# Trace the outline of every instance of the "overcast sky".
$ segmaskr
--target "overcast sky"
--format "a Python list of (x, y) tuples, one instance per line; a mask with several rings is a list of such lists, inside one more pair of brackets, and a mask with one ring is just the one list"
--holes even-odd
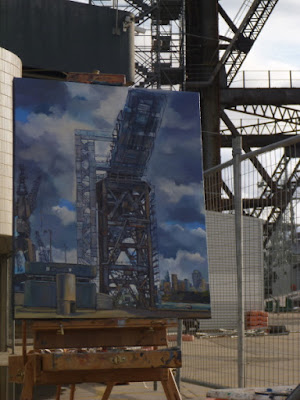
[[(299, 42), (300, 30), (299, 18), (300, 10), (300, 4), (299, 0), (279, 0), (272, 13), (250, 52), (243, 66), (245, 70), (259, 69), (263, 70), (268, 69), (285, 70), (289, 69), (294, 70), (299, 70), (300, 54)], [(238, 0), (221, 0), (220, 3), (231, 18), (234, 19), (244, 1)]]

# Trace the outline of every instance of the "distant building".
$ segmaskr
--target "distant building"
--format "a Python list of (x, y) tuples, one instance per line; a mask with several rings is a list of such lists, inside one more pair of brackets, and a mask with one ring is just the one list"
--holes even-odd
[(182, 292), (186, 291), (185, 281), (179, 281), (178, 284), (178, 290)]
[(171, 286), (170, 282), (166, 282), (166, 280), (163, 284), (163, 290), (165, 294), (167, 294), (171, 292)]
[(192, 279), (193, 285), (195, 289), (200, 289), (200, 288), (202, 281), (202, 275), (200, 271), (198, 270), (194, 270), (192, 274)]
[(188, 279), (184, 279), (184, 291), (189, 291), (190, 287), (190, 285)]
[(172, 287), (173, 291), (178, 291), (178, 279), (177, 274), (173, 274), (171, 275), (172, 283)]

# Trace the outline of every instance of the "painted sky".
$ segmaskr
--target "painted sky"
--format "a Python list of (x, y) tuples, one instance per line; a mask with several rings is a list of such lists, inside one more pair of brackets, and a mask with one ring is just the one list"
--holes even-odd
[[(29, 191), (32, 182), (38, 176), (42, 177), (36, 209), (31, 218), (32, 232), (39, 230), (45, 244), (49, 246), (49, 229), (52, 230), (52, 240), (53, 258), (55, 262), (63, 262), (66, 248), (68, 262), (77, 262), (76, 241), (76, 214), (74, 136), (75, 129), (102, 130), (106, 132), (112, 132), (117, 115), (124, 106), (128, 89), (104, 86), (28, 79), (15, 79), (15, 156), (16, 167), (20, 163), (25, 164)], [(178, 274), (178, 278), (191, 278), (191, 274), (194, 269), (199, 269), (205, 278), (208, 278), (203, 190), (202, 185), (199, 97), (197, 93), (167, 92), (167, 103), (160, 129), (148, 167), (146, 179), (155, 187), (161, 274), (163, 277), (166, 270)], [(103, 158), (107, 156), (110, 143), (98, 142), (97, 151)], [(16, 168), (16, 179), (18, 178), (18, 169)]]
[(154, 149), (147, 170), (147, 178), (155, 189), (157, 219), (158, 223), (158, 244), (160, 255), (160, 265), (161, 277), (165, 276), (166, 271), (178, 274), (178, 278), (182, 279), (187, 278), (191, 281), (191, 275), (194, 269), (200, 270), (203, 276), (207, 280), (208, 276), (203, 188), (202, 181), (202, 153), (200, 131), (200, 120), (199, 97), (197, 93), (175, 92), (169, 92), (167, 104), (159, 133), (156, 139)]
[[(49, 228), (52, 232), (52, 242), (53, 260), (57, 262), (64, 262), (66, 253), (68, 262), (77, 262), (76, 237), (76, 201), (74, 141), (74, 129), (100, 129), (111, 131), (113, 127), (118, 111), (123, 108), (127, 93), (127, 88), (102, 87), (75, 83), (69, 83), (28, 79), (15, 79), (15, 173), (18, 180), (18, 162), (25, 165), (28, 183), (41, 176), (42, 182), (39, 191), (36, 210), (31, 217), (32, 238), (34, 239), (34, 231), (39, 231), (46, 246), (49, 246)], [(28, 184), (29, 192), (32, 187)], [(117, 96), (113, 95), (117, 89)]]

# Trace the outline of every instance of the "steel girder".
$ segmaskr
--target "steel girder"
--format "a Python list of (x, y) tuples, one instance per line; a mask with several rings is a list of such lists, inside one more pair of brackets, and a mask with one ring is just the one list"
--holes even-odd
[[(240, 135), (277, 135), (292, 134), (296, 132), (300, 129), (299, 123), (285, 120), (272, 120), (274, 121), (264, 122), (259, 121), (255, 124), (249, 124), (238, 126), (236, 128)], [(229, 134), (231, 133), (227, 126), (220, 130), (220, 134)]]
[(278, 106), (270, 104), (264, 105), (239, 105), (232, 107), (228, 108), (228, 110), (234, 111), (246, 114), (251, 115), (272, 119), (277, 122), (283, 121), (284, 122), (291, 125), (291, 127), (296, 127), (294, 126), (300, 124), (300, 111), (299, 109), (283, 106)]
[[(229, 87), (242, 65), (253, 44), (260, 33), (272, 12), (278, 1), (279, 0), (254, 0), (242, 22), (239, 27), (235, 30), (234, 35), (221, 58), (220, 63), (226, 66), (227, 84)], [(229, 28), (233, 29), (232, 23)], [(222, 16), (223, 11), (222, 9), (221, 14)]]
[(136, 308), (148, 308), (154, 306), (156, 293), (155, 280), (158, 271), (158, 267), (155, 257), (152, 241), (153, 232), (151, 226), (154, 211), (150, 204), (150, 187), (147, 182), (131, 179), (121, 179), (110, 177), (104, 179), (97, 183), (98, 216), (98, 224), (100, 264), (100, 292), (108, 294), (113, 298), (114, 304), (118, 308), (124, 306)]

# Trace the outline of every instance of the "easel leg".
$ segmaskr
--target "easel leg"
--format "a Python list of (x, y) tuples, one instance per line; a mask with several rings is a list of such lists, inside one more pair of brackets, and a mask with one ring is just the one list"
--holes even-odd
[(169, 370), (168, 373), (168, 377), (167, 381), (162, 380), (161, 382), (166, 395), (167, 400), (182, 400), (182, 398), (177, 386), (173, 375), (171, 370)]
[(56, 400), (60, 400), (61, 389), (61, 385), (57, 385), (56, 398)]
[(34, 378), (33, 361), (34, 361), (31, 357), (27, 362), (24, 369), (24, 382), (21, 395), (21, 400), (32, 400), (33, 396)]
[(102, 397), (102, 400), (108, 400), (109, 397), (115, 384), (115, 382), (108, 382), (104, 393)]
[(75, 386), (75, 384), (73, 384), (71, 385), (70, 396), (70, 400), (74, 400)]

